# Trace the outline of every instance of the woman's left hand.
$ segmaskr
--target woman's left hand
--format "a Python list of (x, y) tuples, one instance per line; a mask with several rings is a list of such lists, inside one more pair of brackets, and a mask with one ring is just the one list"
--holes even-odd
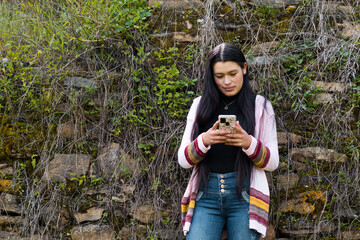
[(225, 143), (226, 145), (230, 145), (244, 148), (245, 149), (249, 148), (251, 144), (252, 139), (250, 135), (241, 127), (238, 121), (237, 121), (236, 125), (232, 127), (236, 130), (236, 133), (229, 134), (227, 135), (227, 139)]

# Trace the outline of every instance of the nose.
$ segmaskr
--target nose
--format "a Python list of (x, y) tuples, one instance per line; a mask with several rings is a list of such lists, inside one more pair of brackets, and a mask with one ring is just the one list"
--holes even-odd
[(224, 84), (227, 85), (231, 83), (231, 80), (229, 76), (225, 76), (224, 79)]

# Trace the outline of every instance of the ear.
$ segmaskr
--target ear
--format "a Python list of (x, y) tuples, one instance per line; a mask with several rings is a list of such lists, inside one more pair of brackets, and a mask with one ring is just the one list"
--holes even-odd
[(248, 63), (244, 62), (244, 68), (242, 69), (243, 73), (244, 76), (247, 72), (247, 64)]

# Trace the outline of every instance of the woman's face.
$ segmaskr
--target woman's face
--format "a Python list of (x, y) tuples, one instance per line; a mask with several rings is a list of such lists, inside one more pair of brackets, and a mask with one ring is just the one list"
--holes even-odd
[(246, 73), (247, 65), (248, 64), (244, 63), (244, 68), (242, 68), (235, 62), (230, 61), (226, 61), (224, 62), (216, 62), (213, 67), (214, 76), (215, 82), (220, 92), (229, 97), (236, 95), (241, 89), (243, 85), (243, 77)]

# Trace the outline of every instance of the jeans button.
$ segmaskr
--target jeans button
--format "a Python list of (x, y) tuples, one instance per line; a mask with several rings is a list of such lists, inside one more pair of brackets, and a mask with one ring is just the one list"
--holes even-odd
[(222, 184), (221, 187), (222, 188), (224, 188), (226, 186)]
[(226, 180), (222, 179), (221, 178), (220, 183), (224, 183), (225, 181)]
[(220, 174), (220, 178), (224, 178), (224, 175), (222, 174)]
[(223, 189), (221, 189), (221, 192), (224, 193), (226, 191)]

